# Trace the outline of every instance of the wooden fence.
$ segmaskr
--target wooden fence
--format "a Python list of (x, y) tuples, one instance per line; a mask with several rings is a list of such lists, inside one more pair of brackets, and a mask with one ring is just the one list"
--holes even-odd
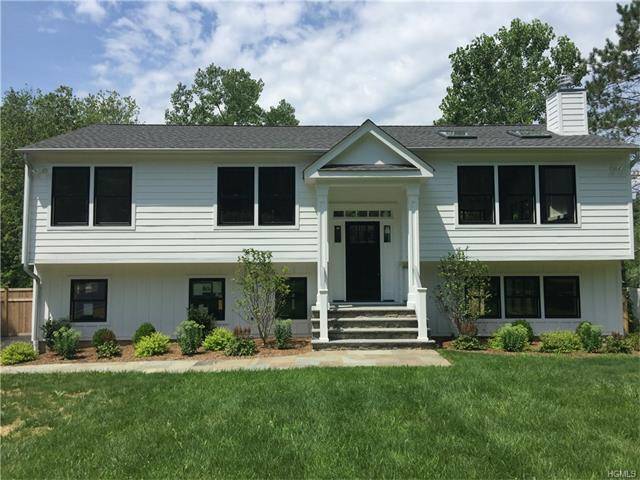
[(15, 336), (30, 335), (31, 331), (32, 288), (2, 288), (0, 291), (0, 336), (4, 337), (11, 336)]

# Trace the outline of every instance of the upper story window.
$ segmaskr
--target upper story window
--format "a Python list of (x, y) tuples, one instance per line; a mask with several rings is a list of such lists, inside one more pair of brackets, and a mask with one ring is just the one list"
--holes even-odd
[(254, 225), (254, 167), (218, 167), (218, 176), (217, 221), (218, 225)]
[(53, 167), (52, 172), (52, 197), (51, 201), (52, 207), (52, 225), (57, 226), (68, 226), (89, 225), (89, 201), (90, 179), (90, 167)]
[(541, 221), (543, 223), (577, 223), (575, 168), (574, 166), (539, 166)]
[(458, 166), (458, 200), (459, 224), (491, 224), (495, 223), (494, 213), (495, 209), (494, 190), (495, 192), (494, 179), (494, 166)]
[(499, 166), (498, 170), (499, 174), (499, 192), (500, 224), (530, 224), (535, 223), (535, 170), (534, 166)]
[(259, 225), (295, 225), (295, 167), (259, 167)]
[(94, 180), (94, 225), (131, 225), (131, 203), (132, 171), (131, 167), (95, 167)]

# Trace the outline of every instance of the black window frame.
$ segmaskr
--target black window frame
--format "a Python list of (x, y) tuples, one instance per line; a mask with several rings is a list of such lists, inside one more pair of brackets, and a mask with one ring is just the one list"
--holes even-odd
[[(258, 169), (258, 226), (291, 226), (296, 224), (296, 171), (295, 167), (289, 166), (260, 166)], [(284, 179), (285, 172), (290, 177), (286, 179), (289, 183), (290, 191), (286, 192), (277, 189), (273, 191), (268, 190), (271, 185), (265, 179), (270, 177), (266, 174), (278, 176)], [(273, 204), (270, 202), (276, 203), (287, 202), (284, 209), (287, 210), (286, 214), (280, 218), (272, 220), (266, 218), (269, 211), (273, 210)]]
[[(479, 319), (502, 319), (502, 284), (500, 276), (489, 276), (489, 289), (492, 294), (488, 302), (495, 302), (496, 312), (493, 314), (483, 314), (479, 316)], [(491, 292), (497, 285), (497, 293)]]
[[(499, 165), (498, 170), (499, 212), (500, 224), (510, 225), (513, 224), (537, 224), (536, 213), (536, 190), (535, 165)], [(527, 170), (531, 177), (530, 193), (519, 193), (507, 192), (508, 186), (511, 182), (506, 175), (518, 170), (522, 171)], [(529, 214), (530, 218), (520, 221), (512, 219), (513, 215), (508, 216), (506, 209), (511, 203), (509, 198), (528, 197), (530, 204)], [(521, 175), (519, 172), (515, 175)]]
[[(576, 173), (575, 165), (539, 165), (539, 177), (540, 215), (542, 224), (578, 224)], [(551, 196), (572, 196), (573, 215), (573, 219), (569, 220), (549, 220), (546, 214), (550, 195)], [(572, 176), (572, 194), (547, 192), (545, 179), (547, 172), (560, 169), (570, 169)]]
[[(217, 172), (217, 225), (222, 226), (254, 226), (255, 222), (255, 167), (218, 167)], [(223, 176), (233, 174), (233, 172), (239, 173), (241, 171), (245, 173), (251, 172), (251, 178), (250, 187), (248, 195), (243, 195), (243, 197), (247, 197), (244, 201), (250, 205), (248, 212), (250, 212), (250, 219), (242, 220), (223, 220), (225, 205), (228, 202), (233, 202), (238, 200), (231, 198), (233, 194), (225, 194), (229, 198), (224, 198)]]
[[(94, 183), (93, 208), (93, 226), (132, 226), (132, 185), (133, 169), (129, 166), (96, 166), (93, 173)], [(128, 194), (126, 195), (99, 194), (98, 179), (100, 172), (105, 172), (112, 170), (127, 170), (129, 175), (128, 182)], [(111, 198), (126, 199), (129, 206), (129, 213), (127, 221), (100, 221), (98, 217), (99, 209), (99, 203)]]
[[(287, 302), (290, 298), (295, 302), (297, 298), (294, 290), (291, 286), (291, 281), (301, 281), (305, 284), (302, 292), (300, 292), (301, 297), (299, 301), (303, 302), (304, 310), (300, 307), (300, 316), (294, 316), (298, 314), (291, 315), (283, 314), (283, 310), (277, 313), (277, 318), (281, 319), (304, 320), (308, 319), (308, 303), (307, 299), (308, 295), (308, 281), (307, 277), (301, 276), (291, 276), (286, 278), (289, 285), (289, 289), (288, 298), (283, 300)], [(284, 310), (288, 313), (290, 311), (295, 312), (295, 308)], [(283, 304), (281, 308), (285, 308)]]
[[(495, 202), (495, 167), (492, 165), (473, 166), (469, 165), (459, 165), (457, 168), (457, 191), (458, 213), (458, 224), (463, 225), (493, 225), (496, 223)], [(462, 172), (473, 170), (477, 171), (482, 170), (491, 170), (491, 179), (490, 192), (482, 194), (472, 193), (466, 193), (462, 192), (462, 178), (466, 175)], [(490, 219), (484, 220), (467, 220), (463, 218), (464, 214), (467, 210), (463, 209), (463, 201), (464, 197), (486, 197), (490, 196), (490, 208), (482, 210), (485, 214), (490, 211)], [(473, 177), (476, 175), (470, 175)]]
[(193, 289), (192, 287), (194, 283), (215, 282), (221, 282), (222, 286), (222, 309), (214, 308), (214, 311), (221, 312), (222, 315), (211, 312), (208, 307), (208, 313), (214, 316), (215, 321), (224, 323), (226, 315), (226, 279), (223, 277), (194, 277), (189, 279), (188, 286), (188, 304), (189, 308), (196, 307), (193, 298)]
[[(575, 319), (581, 318), (581, 306), (580, 283), (580, 278), (576, 275), (552, 275), (543, 277), (544, 296), (545, 306), (544, 304), (545, 318), (556, 319), (566, 318)], [(552, 294), (552, 289), (548, 287), (548, 283), (553, 280), (575, 280), (576, 284), (575, 283), (576, 296), (574, 299), (576, 309), (576, 313), (571, 315), (563, 314), (553, 314), (549, 312), (549, 305), (551, 304)], [(559, 296), (555, 297), (559, 299)]]
[[(503, 279), (504, 284), (503, 285), (505, 302), (504, 306), (505, 314), (505, 318), (510, 319), (536, 319), (541, 318), (541, 301), (540, 280), (539, 276), (524, 275), (526, 276), (504, 276)], [(537, 299), (536, 306), (536, 313), (531, 315), (513, 314), (509, 310), (510, 305), (509, 300), (515, 296), (513, 295), (509, 295), (509, 281), (522, 280), (524, 279), (535, 281), (537, 296), (532, 296), (531, 298)], [(515, 298), (519, 297), (524, 298), (529, 298), (529, 296), (519, 295)]]
[[(51, 226), (89, 226), (89, 221), (90, 186), (91, 180), (91, 168), (82, 166), (52, 166), (51, 193)], [(84, 171), (86, 175), (86, 191), (82, 191), (78, 193), (70, 194), (62, 194), (57, 192), (56, 181), (62, 172), (71, 170), (80, 171)], [(58, 203), (56, 199), (61, 197), (68, 198), (76, 198), (84, 203), (82, 210), (84, 214), (84, 218), (77, 221), (61, 221), (57, 220), (56, 210)]]
[[(102, 278), (84, 278), (80, 279), (71, 279), (70, 286), (70, 297), (69, 320), (72, 323), (106, 323), (108, 319), (108, 279)], [(87, 303), (91, 301), (94, 303), (104, 302), (104, 320), (90, 320), (84, 319), (76, 320), (76, 303)], [(75, 289), (75, 285), (79, 283), (104, 283), (104, 299), (87, 299), (83, 300), (74, 296)]]

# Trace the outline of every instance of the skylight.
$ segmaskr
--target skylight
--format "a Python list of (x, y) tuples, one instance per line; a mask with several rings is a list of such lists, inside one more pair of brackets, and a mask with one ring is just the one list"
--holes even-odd
[(452, 139), (473, 139), (477, 138), (477, 135), (472, 134), (467, 131), (463, 130), (444, 130), (437, 133), (445, 138)]
[(530, 130), (524, 129), (520, 129), (516, 130), (510, 130), (506, 131), (511, 135), (521, 138), (529, 138), (527, 139), (536, 138), (551, 138), (551, 134), (545, 131), (529, 129)]

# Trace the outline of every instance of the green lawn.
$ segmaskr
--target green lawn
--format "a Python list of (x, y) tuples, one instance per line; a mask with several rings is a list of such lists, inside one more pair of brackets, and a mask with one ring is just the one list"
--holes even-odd
[(494, 356), (450, 351), (445, 355), (455, 364), (449, 368), (349, 368), (227, 373), (4, 375), (2, 379), (2, 478), (219, 478), (384, 477), (407, 478), (606, 478), (609, 470), (635, 470), (640, 476), (640, 358), (627, 356), (575, 358), (548, 356)]

